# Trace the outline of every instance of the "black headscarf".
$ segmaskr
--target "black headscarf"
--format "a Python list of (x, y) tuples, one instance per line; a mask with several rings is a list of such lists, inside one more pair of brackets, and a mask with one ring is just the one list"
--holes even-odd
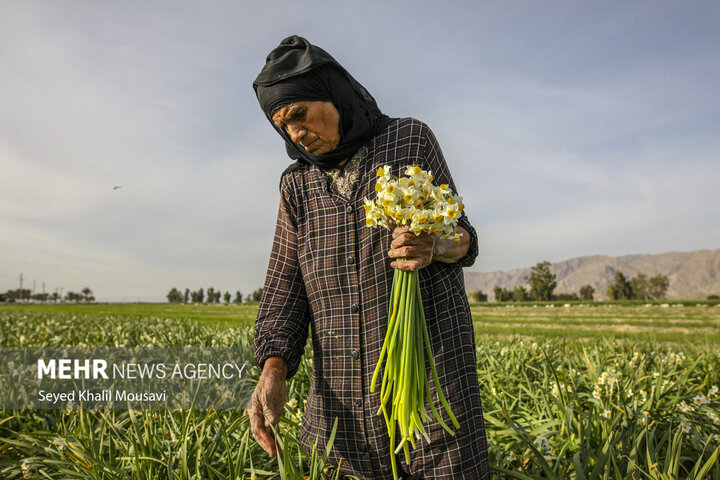
[[(288, 155), (296, 161), (284, 173), (294, 170), (305, 162), (321, 168), (332, 168), (351, 156), (389, 123), (391, 119), (380, 111), (374, 99), (364, 87), (360, 84), (331, 56), (323, 49), (311, 44), (303, 37), (291, 36), (282, 41), (267, 57), (265, 65), (253, 83), (254, 88), (262, 109), (273, 126), (285, 141)], [(276, 126), (272, 120), (272, 114), (284, 105), (298, 101), (314, 101), (331, 101), (340, 114), (340, 141), (336, 149), (320, 155), (314, 155), (293, 142), (285, 130)]]

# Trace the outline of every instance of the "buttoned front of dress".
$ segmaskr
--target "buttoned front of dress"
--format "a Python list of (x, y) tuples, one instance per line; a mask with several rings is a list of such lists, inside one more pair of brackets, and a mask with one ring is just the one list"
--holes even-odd
[[(335, 465), (342, 459), (342, 472), (362, 478), (392, 479), (389, 458), (391, 449), (383, 417), (378, 415), (379, 388), (371, 394), (370, 384), (387, 326), (388, 304), (393, 272), (387, 255), (392, 237), (388, 230), (366, 227), (363, 198), (375, 198), (375, 172), (382, 165), (391, 165), (393, 175), (400, 175), (409, 164), (432, 170), (437, 182), (455, 187), (430, 128), (414, 119), (397, 119), (367, 144), (358, 168), (358, 179), (348, 198), (334, 190), (327, 174), (315, 167), (303, 167), (282, 177), (281, 198), (274, 243), (255, 330), (255, 355), (260, 366), (269, 356), (282, 356), (289, 364), (289, 377), (296, 373), (309, 327), (314, 352), (312, 384), (304, 415), (300, 439), (307, 449), (317, 441), (321, 452), (336, 417), (340, 422), (331, 457)], [(435, 262), (420, 271), (421, 289), (432, 349), (442, 386), (462, 429), (452, 438), (433, 419), (428, 427), (431, 443), (420, 442), (412, 454), (411, 465), (400, 463), (406, 472), (430, 478), (484, 478), (487, 474), (487, 454), (476, 370), (475, 347), (470, 313), (464, 291), (461, 266), (471, 263), (477, 254), (476, 234), (463, 214), (460, 223), (470, 233), (472, 241), (469, 255), (452, 265)], [(431, 385), (431, 398), (439, 406), (435, 389)]]

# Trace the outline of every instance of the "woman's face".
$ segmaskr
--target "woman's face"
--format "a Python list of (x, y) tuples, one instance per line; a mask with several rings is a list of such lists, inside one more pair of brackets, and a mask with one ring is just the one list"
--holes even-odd
[(306, 151), (315, 155), (319, 155), (329, 152), (338, 146), (340, 139), (339, 125), (340, 115), (333, 103), (329, 101), (299, 101), (281, 107), (272, 117), (273, 122), (288, 133), (293, 142), (303, 147)]

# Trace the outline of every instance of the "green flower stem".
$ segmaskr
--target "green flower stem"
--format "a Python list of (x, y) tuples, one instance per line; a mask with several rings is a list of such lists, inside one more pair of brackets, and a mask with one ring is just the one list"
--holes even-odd
[(454, 435), (454, 431), (444, 421), (432, 401), (429, 378), (425, 364), (427, 355), (438, 397), (456, 430), (460, 426), (443, 394), (434, 362), (422, 301), (418, 273), (395, 270), (388, 309), (388, 326), (379, 357), (371, 382), (371, 392), (375, 392), (383, 360), (385, 367), (382, 377), (380, 392), (380, 405), (377, 414), (384, 417), (390, 438), (391, 462), (394, 478), (398, 480), (396, 455), (403, 451), (405, 462), (410, 463), (410, 447), (415, 448), (416, 442), (423, 438), (430, 444), (430, 438), (423, 424), (430, 420), (425, 405), (426, 398), (434, 418), (449, 434)]
[[(436, 369), (432, 353), (428, 330), (424, 315), (424, 311), (421, 310), (422, 323), (424, 328), (424, 333), (427, 353), (429, 357), (429, 361), (431, 368), (434, 382), (438, 396), (453, 424), (455, 429), (459, 429), (460, 425), (453, 413), (442, 391)], [(419, 291), (419, 284), (418, 286), (418, 293)], [(432, 402), (430, 402), (432, 406)]]

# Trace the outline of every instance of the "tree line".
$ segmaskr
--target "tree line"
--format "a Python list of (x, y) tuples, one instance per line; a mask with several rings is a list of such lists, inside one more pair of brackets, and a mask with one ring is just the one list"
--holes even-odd
[(87, 303), (96, 301), (92, 291), (89, 287), (85, 287), (79, 292), (69, 291), (63, 296), (56, 291), (51, 293), (35, 293), (34, 295), (30, 289), (20, 289), (8, 290), (4, 293), (0, 293), (0, 302), (9, 302), (7, 303), (29, 301), (44, 303), (56, 303), (60, 301), (80, 303)]
[(192, 292), (188, 287), (183, 292), (174, 286), (167, 295), (168, 303), (195, 303), (218, 304), (222, 303), (229, 304), (231, 303), (238, 304), (254, 302), (259, 302), (262, 294), (262, 288), (257, 289), (244, 297), (240, 291), (236, 291), (234, 296), (228, 291), (222, 292), (221, 290), (217, 290), (213, 287), (209, 287), (206, 292), (203, 288)]
[[(555, 294), (554, 291), (557, 286), (556, 276), (551, 270), (551, 264), (547, 260), (532, 266), (530, 275), (523, 278), (528, 288), (523, 285), (518, 285), (510, 289), (496, 285), (493, 290), (494, 297), (496, 302), (565, 301), (593, 301), (596, 290), (591, 284), (583, 285), (577, 293), (563, 293)], [(665, 298), (669, 285), (669, 278), (661, 273), (651, 278), (641, 272), (629, 280), (621, 271), (617, 271), (613, 282), (607, 286), (607, 295), (612, 300), (659, 300)], [(478, 290), (468, 293), (469, 300), (476, 302), (488, 302), (488, 294)]]

